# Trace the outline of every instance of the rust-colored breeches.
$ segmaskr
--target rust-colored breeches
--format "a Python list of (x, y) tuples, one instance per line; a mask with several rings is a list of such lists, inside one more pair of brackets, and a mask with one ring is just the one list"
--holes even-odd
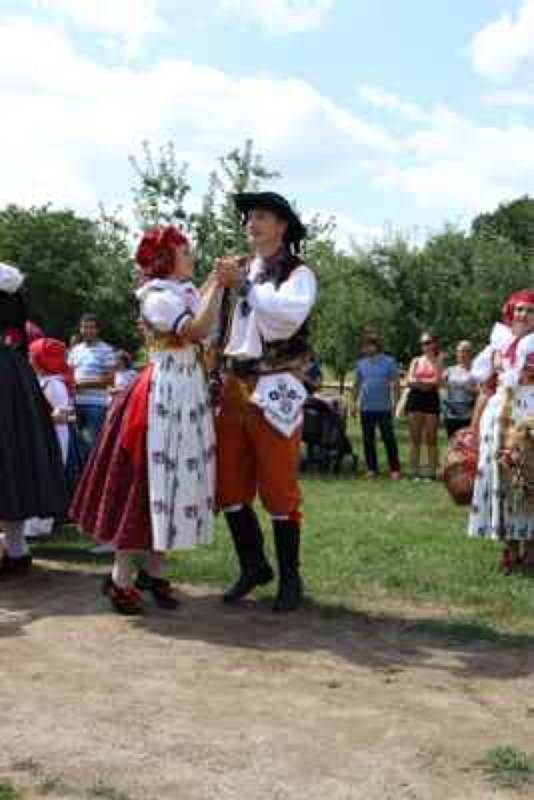
[(258, 493), (265, 508), (272, 515), (284, 516), (299, 522), (301, 497), (298, 483), (298, 474), (300, 454), (301, 428), (290, 437), (285, 437), (266, 422), (260, 409), (250, 402), (246, 384), (232, 377), (225, 380), (220, 411), (216, 419), (217, 449), (217, 505), (220, 510), (240, 504), (251, 504)]

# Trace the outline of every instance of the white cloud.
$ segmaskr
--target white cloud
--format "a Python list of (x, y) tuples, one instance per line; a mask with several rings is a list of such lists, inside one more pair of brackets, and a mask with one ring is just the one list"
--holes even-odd
[(498, 91), (485, 93), (482, 98), (483, 105), (490, 107), (502, 107), (512, 109), (528, 109), (534, 107), (534, 93), (520, 90), (502, 90)]
[(515, 18), (506, 12), (500, 18), (488, 24), (476, 33), (471, 43), (471, 52), (473, 63), (477, 71), (485, 77), (498, 80), (510, 78), (521, 64), (534, 59), (534, 0), (522, 0), (519, 10)]
[(384, 110), (399, 114), (409, 120), (415, 122), (426, 122), (429, 118), (429, 114), (412, 103), (402, 100), (396, 96), (383, 90), (381, 88), (369, 85), (363, 85), (357, 88), (358, 97), (369, 105)]
[[(236, 78), (220, 70), (173, 59), (162, 60), (149, 67), (105, 66), (79, 53), (63, 29), (36, 24), (22, 17), (0, 23), (0, 102), (10, 117), (0, 128), (0, 151), (3, 155), (0, 203), (55, 201), (89, 209), (98, 200), (128, 196), (129, 186), (111, 185), (126, 175), (128, 154), (138, 151), (143, 138), (156, 145), (171, 139), (175, 142), (178, 158), (190, 161), (195, 171), (207, 171), (220, 155), (251, 137), (270, 165), (281, 166), (293, 155), (307, 173), (312, 162), (315, 181), (327, 167), (323, 161), (324, 153), (349, 163), (355, 152), (395, 152), (395, 142), (380, 129), (365, 123), (327, 99), (305, 81), (261, 76)], [(273, 124), (275, 119), (284, 119), (283, 125)]]
[[(387, 102), (382, 105), (389, 111), (396, 109), (400, 115), (405, 117), (408, 108), (410, 118), (414, 123), (412, 129), (399, 143), (399, 154), (392, 158), (367, 159), (366, 167), (375, 186), (388, 191), (397, 190), (412, 197), (421, 209), (437, 211), (443, 215), (471, 215), (512, 197), (534, 191), (534, 128), (518, 124), (497, 126), (479, 125), (448, 108), (422, 109), (386, 93)], [(380, 99), (380, 89), (375, 96)]]
[(239, 20), (260, 25), (270, 33), (277, 34), (297, 33), (319, 27), (333, 5), (334, 0), (219, 0), (219, 9), (221, 13), (235, 15)]
[(161, 34), (165, 29), (159, 10), (159, 0), (29, 0), (31, 8), (46, 13), (47, 17), (54, 16), (57, 20), (83, 31), (87, 31), (99, 34), (119, 43), (124, 49), (127, 56), (134, 56), (139, 53), (146, 38), (155, 34)]

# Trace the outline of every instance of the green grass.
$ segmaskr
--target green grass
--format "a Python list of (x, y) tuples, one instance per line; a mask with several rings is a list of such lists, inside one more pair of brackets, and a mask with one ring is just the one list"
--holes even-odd
[(11, 783), (7, 782), (0, 782), (0, 800), (21, 800), (22, 795), (13, 787)]
[[(73, 799), (84, 800), (128, 800), (128, 794), (122, 790), (120, 790), (101, 781), (97, 781), (93, 786), (87, 789), (80, 788), (74, 789), (64, 782), (64, 778), (53, 776), (46, 776), (37, 787), (37, 791), (40, 795), (53, 797), (57, 795)], [(0, 794), (0, 800), (4, 799)]]
[(128, 795), (124, 791), (116, 789), (116, 788), (103, 783), (99, 781), (83, 795), (89, 800), (128, 800)]
[[(521, 575), (506, 577), (497, 568), (500, 547), (496, 543), (469, 539), (466, 535), (467, 511), (454, 505), (441, 483), (392, 482), (385, 478), (371, 481), (348, 474), (338, 478), (307, 475), (302, 480), (305, 519), (303, 537), (302, 561), (307, 593), (323, 609), (339, 610), (366, 607), (412, 617), (414, 606), (424, 610), (438, 607), (448, 618), (447, 635), (456, 639), (490, 639), (501, 633), (534, 634), (534, 579)], [(214, 544), (192, 552), (172, 554), (167, 561), (169, 574), (174, 580), (222, 587), (235, 576), (236, 568), (224, 520), (218, 518)], [(61, 558), (61, 549), (68, 545), (70, 559), (102, 564), (104, 559), (88, 557), (86, 540), (67, 531), (66, 538), (44, 545), (43, 550), (56, 552)], [(261, 513), (268, 549), (273, 553), (269, 519)], [(405, 464), (405, 430), (400, 428), (403, 460)], [(419, 624), (431, 630), (434, 623), (428, 620)], [(270, 587), (259, 593), (266, 597), (273, 591)], [(361, 455), (361, 447), (357, 441), (356, 448)]]
[(507, 745), (497, 747), (487, 752), (482, 761), (482, 765), (484, 772), (490, 781), (496, 786), (507, 789), (521, 789), (534, 784), (534, 756), (526, 753), (511, 746)]

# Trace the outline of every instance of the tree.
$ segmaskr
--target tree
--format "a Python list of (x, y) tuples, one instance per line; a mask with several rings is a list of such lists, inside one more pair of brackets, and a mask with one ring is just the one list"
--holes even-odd
[(104, 215), (101, 221), (95, 222), (67, 210), (55, 211), (49, 206), (23, 208), (11, 205), (0, 211), (0, 260), (16, 264), (26, 275), (25, 289), (27, 296), (30, 316), (50, 335), (66, 340), (77, 329), (80, 316), (85, 312), (93, 311), (99, 315), (103, 335), (115, 344), (130, 347), (136, 344), (135, 308), (132, 301), (133, 275), (126, 239), (126, 232), (111, 214)]
[(530, 257), (534, 256), (534, 199), (526, 195), (507, 203), (500, 204), (495, 212), (482, 214), (475, 218), (472, 224), (472, 230), (475, 235), (485, 232), (492, 231), (494, 235), (504, 238), (513, 243), (524, 256)]

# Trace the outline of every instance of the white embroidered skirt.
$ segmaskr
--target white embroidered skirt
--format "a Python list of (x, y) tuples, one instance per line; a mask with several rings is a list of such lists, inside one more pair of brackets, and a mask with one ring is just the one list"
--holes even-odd
[(181, 349), (160, 351), (150, 354), (154, 368), (149, 401), (147, 447), (150, 508), (154, 550), (193, 549), (196, 545), (209, 543), (212, 539), (215, 480), (215, 439), (212, 413), (209, 404), (204, 372), (194, 346)]
[[(499, 391), (490, 400), (482, 416), (480, 427), (480, 446), (477, 477), (475, 483), (468, 529), (469, 536), (510, 541), (526, 541), (534, 539), (534, 516), (524, 503), (516, 498), (503, 476), (497, 460), (497, 455), (502, 445), (501, 438), (501, 416), (504, 403), (504, 393)], [(514, 419), (518, 408), (517, 399), (514, 405)]]

